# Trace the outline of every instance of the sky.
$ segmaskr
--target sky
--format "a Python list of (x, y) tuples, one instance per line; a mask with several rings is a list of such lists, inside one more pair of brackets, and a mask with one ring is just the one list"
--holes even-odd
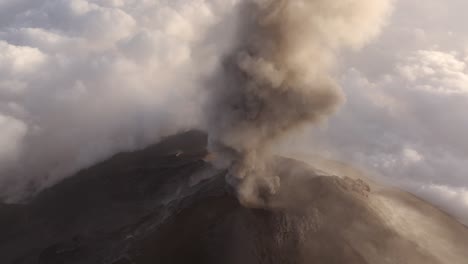
[[(204, 127), (203, 108), (206, 98), (205, 79), (215, 71), (220, 59), (229, 49), (236, 32), (236, 0), (0, 0), (0, 197), (9, 201), (15, 201), (51, 185), (80, 169), (89, 166), (118, 152), (142, 148), (167, 135), (186, 129)], [(468, 34), (466, 13), (468, 2), (464, 0), (395, 0), (393, 11), (378, 37), (359, 51), (343, 51), (339, 57), (339, 67), (335, 73), (346, 97), (346, 102), (335, 115), (321, 126), (308, 128), (302, 135), (290, 140), (291, 144), (304, 151), (347, 162), (377, 172), (383, 180), (419, 195), (461, 218), (468, 219), (468, 120), (466, 113), (468, 105)]]

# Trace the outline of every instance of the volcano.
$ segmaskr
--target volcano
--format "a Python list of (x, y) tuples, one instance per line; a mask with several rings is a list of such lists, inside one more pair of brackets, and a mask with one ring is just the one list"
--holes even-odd
[(345, 175), (333, 175), (296, 160), (278, 157), (271, 165), (282, 180), (281, 189), (276, 195), (268, 198), (269, 207), (257, 209), (243, 207), (225, 180), (227, 171), (214, 168), (207, 160), (207, 135), (198, 131), (189, 131), (166, 139), (144, 150), (119, 154), (106, 161), (84, 170), (39, 194), (26, 205), (0, 204), (0, 263), (15, 264), (37, 263), (44, 264), (82, 263), (130, 264), (163, 263), (174, 264), (196, 263), (261, 264), (286, 263), (426, 263), (468, 264), (468, 229), (451, 217), (428, 203), (406, 192), (381, 186), (364, 178)]

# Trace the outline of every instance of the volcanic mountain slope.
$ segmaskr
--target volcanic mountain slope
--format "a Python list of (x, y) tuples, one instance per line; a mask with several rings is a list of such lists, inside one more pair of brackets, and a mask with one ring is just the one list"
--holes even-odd
[(206, 155), (206, 136), (200, 132), (192, 131), (168, 138), (160, 143), (142, 151), (117, 155), (109, 160), (83, 171), (40, 194), (27, 205), (0, 205), (0, 263), (22, 264), (27, 263), (53, 264), (64, 263), (107, 263), (111, 264), (148, 263), (214, 263), (240, 264), (273, 263), (443, 263), (468, 264), (468, 229), (441, 211), (408, 193), (378, 186), (346, 175), (333, 176), (314, 169), (301, 162), (279, 157), (272, 164), (273, 171), (280, 176), (282, 183), (280, 193), (268, 199), (268, 209), (251, 209), (241, 206), (225, 182), (225, 171), (217, 170), (203, 160)]

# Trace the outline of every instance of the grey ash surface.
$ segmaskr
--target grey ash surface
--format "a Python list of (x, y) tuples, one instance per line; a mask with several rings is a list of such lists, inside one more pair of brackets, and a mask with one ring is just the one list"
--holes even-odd
[[(134, 263), (202, 264), (309, 263), (468, 263), (468, 230), (449, 216), (421, 200), (404, 192), (387, 189), (374, 190), (364, 181), (347, 177), (327, 176), (298, 161), (280, 158), (272, 165), (282, 180), (281, 193), (269, 199), (270, 209), (251, 209), (242, 207), (225, 182), (225, 172), (217, 170), (203, 160), (206, 154), (206, 135), (195, 130), (164, 139), (161, 143), (141, 151), (116, 155), (109, 160), (87, 169), (43, 192), (27, 205), (0, 205), (0, 263), (10, 264), (37, 263), (43, 264), (94, 263), (125, 264)], [(424, 227), (420, 233), (406, 231), (417, 230), (413, 226)], [(400, 213), (408, 209), (412, 216)]]

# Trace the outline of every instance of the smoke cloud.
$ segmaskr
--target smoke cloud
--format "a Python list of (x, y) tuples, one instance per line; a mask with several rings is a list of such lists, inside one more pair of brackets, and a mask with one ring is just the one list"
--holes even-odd
[(268, 169), (267, 162), (271, 153), (271, 147), (283, 137), (307, 124), (321, 121), (334, 112), (343, 100), (342, 92), (334, 79), (335, 63), (340, 50), (347, 48), (358, 49), (379, 33), (390, 7), (391, 2), (386, 0), (374, 1), (351, 0), (347, 1), (305, 0), (290, 1), (284, 0), (253, 0), (246, 2), (241, 13), (243, 18), (238, 35), (239, 43), (231, 54), (225, 58), (223, 68), (211, 85), (216, 89), (213, 93), (209, 126), (211, 151), (217, 155), (219, 164), (229, 168), (228, 181), (236, 187), (240, 201), (246, 206), (259, 207), (264, 206), (268, 196), (275, 193), (280, 184), (279, 179)]
[(143, 148), (164, 136), (188, 129), (199, 128), (209, 131), (211, 151), (218, 155), (221, 166), (230, 168), (229, 182), (238, 188), (240, 200), (252, 206), (264, 203), (258, 196), (275, 192), (280, 183), (267, 169), (266, 163), (272, 146), (282, 138), (306, 124), (320, 122), (335, 111), (344, 98), (335, 78), (337, 56), (342, 49), (358, 49), (378, 34), (385, 21), (392, 0), (357, 0), (337, 1), (315, 0), (181, 0), (167, 1), (55, 0), (0, 1), (0, 144), (0, 201), (18, 201), (29, 197), (79, 170), (119, 152)]

